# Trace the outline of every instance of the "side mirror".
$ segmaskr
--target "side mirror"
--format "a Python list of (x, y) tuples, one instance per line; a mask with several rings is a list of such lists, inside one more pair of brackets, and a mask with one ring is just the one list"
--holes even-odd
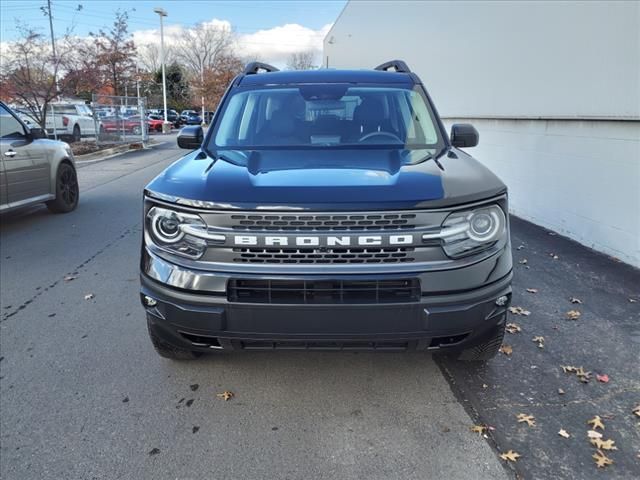
[(177, 138), (178, 147), (191, 150), (199, 149), (202, 144), (204, 136), (202, 126), (188, 126), (181, 129)]
[(38, 127), (30, 127), (29, 130), (29, 135), (32, 139), (36, 140), (34, 139), (46, 138), (47, 136), (45, 132), (42, 128)]
[(451, 144), (455, 147), (460, 148), (473, 147), (477, 145), (479, 141), (479, 134), (473, 125), (469, 124), (454, 124), (451, 128), (451, 132), (450, 136)]

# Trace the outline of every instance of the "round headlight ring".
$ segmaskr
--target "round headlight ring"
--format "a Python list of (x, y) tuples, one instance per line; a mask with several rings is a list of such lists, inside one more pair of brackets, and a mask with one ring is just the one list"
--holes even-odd
[(505, 227), (505, 219), (504, 215), (499, 207), (490, 207), (490, 208), (473, 211), (468, 220), (468, 229), (467, 233), (470, 239), (481, 243), (490, 242), (498, 238)]
[(179, 241), (183, 238), (184, 234), (180, 228), (181, 221), (176, 214), (172, 212), (166, 213), (163, 211), (154, 216), (151, 222), (151, 226), (153, 233), (156, 238), (164, 243), (175, 243)]

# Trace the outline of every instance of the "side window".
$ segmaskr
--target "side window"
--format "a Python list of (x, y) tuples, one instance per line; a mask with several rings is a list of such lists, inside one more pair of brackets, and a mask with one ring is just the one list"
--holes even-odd
[(25, 138), (25, 133), (24, 128), (20, 122), (5, 108), (2, 106), (0, 106), (0, 138)]

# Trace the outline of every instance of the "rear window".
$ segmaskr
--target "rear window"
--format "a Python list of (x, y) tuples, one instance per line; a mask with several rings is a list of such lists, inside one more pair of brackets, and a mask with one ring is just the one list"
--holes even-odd
[(441, 141), (433, 113), (421, 89), (412, 87), (364, 86), (353, 86), (342, 84), (312, 84), (295, 86), (257, 88), (237, 91), (225, 103), (221, 117), (211, 138), (211, 149), (307, 148), (320, 147), (353, 147), (388, 146), (392, 148), (428, 148), (437, 146)]

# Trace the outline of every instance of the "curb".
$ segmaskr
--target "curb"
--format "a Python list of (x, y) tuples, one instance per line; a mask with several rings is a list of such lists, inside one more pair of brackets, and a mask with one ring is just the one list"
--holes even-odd
[[(154, 143), (156, 142), (142, 146), (139, 146), (142, 144), (130, 144), (122, 145), (84, 155), (74, 156), (75, 162), (78, 166), (86, 165), (101, 162), (131, 151), (138, 151), (149, 150), (162, 145), (168, 142), (164, 142)], [(138, 147), (133, 147), (135, 145)]]

